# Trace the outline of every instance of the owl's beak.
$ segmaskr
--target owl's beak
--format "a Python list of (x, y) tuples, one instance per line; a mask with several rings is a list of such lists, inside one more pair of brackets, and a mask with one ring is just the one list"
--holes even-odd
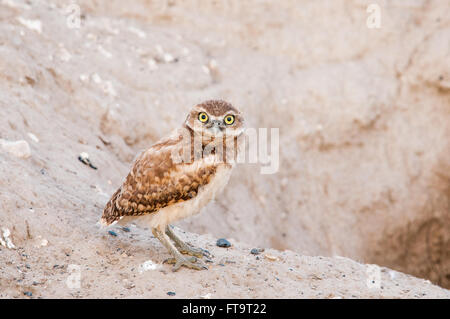
[(221, 121), (217, 120), (212, 120), (208, 128), (211, 132), (212, 130), (213, 135), (217, 135), (223, 132), (224, 128), (223, 124)]

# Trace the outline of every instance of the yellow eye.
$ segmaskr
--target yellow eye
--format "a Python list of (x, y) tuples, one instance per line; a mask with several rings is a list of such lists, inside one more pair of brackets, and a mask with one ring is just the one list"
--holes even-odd
[(225, 124), (230, 125), (232, 125), (235, 121), (235, 117), (232, 115), (227, 115), (224, 119)]
[(200, 122), (205, 123), (207, 122), (209, 118), (207, 114), (205, 112), (201, 112), (200, 114), (199, 112), (198, 118)]

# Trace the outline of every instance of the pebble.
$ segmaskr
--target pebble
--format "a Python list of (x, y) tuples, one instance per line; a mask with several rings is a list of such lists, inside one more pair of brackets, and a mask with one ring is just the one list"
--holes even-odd
[(256, 255), (258, 255), (262, 252), (264, 252), (264, 248), (254, 248), (250, 250), (251, 254)]
[(170, 296), (174, 296), (177, 294), (174, 292), (170, 291), (166, 293), (168, 294), (166, 295)]
[(110, 231), (107, 232), (112, 236), (117, 237), (117, 233), (115, 232), (110, 230)]
[(11, 242), (11, 238), (9, 237), (11, 234), (10, 230), (7, 228), (2, 228), (1, 231), (2, 231), (0, 234), (0, 245), (10, 249), (14, 249), (16, 248), (12, 241)]
[(226, 248), (231, 247), (231, 243), (226, 239), (225, 238), (221, 238), (217, 240), (216, 244), (218, 247), (222, 247)]
[(172, 55), (168, 53), (164, 53), (163, 58), (166, 63), (169, 63), (176, 62), (176, 60)]
[(151, 260), (148, 260), (141, 264), (139, 268), (139, 272), (141, 273), (145, 271), (152, 270), (156, 270), (160, 268), (162, 266), (160, 265), (155, 263)]
[(79, 161), (88, 166), (92, 168), (93, 169), (97, 170), (97, 167), (93, 165), (89, 158), (89, 154), (85, 152), (83, 152), (79, 154), (78, 159)]
[(39, 143), (39, 138), (35, 135), (33, 133), (29, 132), (28, 135), (30, 139), (37, 143)]
[(16, 157), (25, 159), (31, 156), (31, 151), (28, 142), (24, 141), (25, 140), (13, 141), (9, 141), (2, 139), (0, 139), (0, 146), (3, 150)]
[(271, 255), (268, 254), (264, 255), (265, 258), (271, 261), (278, 261), (279, 259), (278, 257)]
[(17, 17), (19, 18), (16, 18), (20, 23), (29, 29), (35, 31), (40, 34), (42, 33), (42, 22), (39, 20), (32, 20), (26, 19), (22, 17)]
[(25, 295), (29, 297), (32, 297), (32, 292), (27, 291), (23, 293)]

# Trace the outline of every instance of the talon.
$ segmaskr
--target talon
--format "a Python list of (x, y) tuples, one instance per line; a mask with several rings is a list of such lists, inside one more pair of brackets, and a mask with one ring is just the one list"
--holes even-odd
[(176, 260), (175, 262), (175, 258), (168, 258), (164, 260), (163, 263), (164, 264), (175, 264)]
[(208, 250), (200, 248), (202, 251), (204, 257), (211, 258), (212, 256), (210, 252)]
[(199, 258), (205, 257), (210, 258), (211, 256), (210, 252), (206, 250), (201, 248), (188, 247), (184, 247), (180, 249), (180, 253), (190, 255)]
[[(168, 258), (163, 261), (163, 264), (175, 264), (177, 263), (177, 259), (172, 257), (173, 258)], [(198, 259), (197, 258), (193, 256), (194, 257), (184, 258), (188, 261), (192, 263), (194, 263), (198, 261)]]
[(165, 261), (170, 264), (175, 264), (173, 268), (172, 269), (173, 272), (175, 272), (181, 268), (181, 266), (185, 266), (185, 267), (197, 270), (209, 269), (203, 261), (196, 258), (197, 257), (184, 258), (186, 257), (181, 257), (179, 258), (170, 258)]

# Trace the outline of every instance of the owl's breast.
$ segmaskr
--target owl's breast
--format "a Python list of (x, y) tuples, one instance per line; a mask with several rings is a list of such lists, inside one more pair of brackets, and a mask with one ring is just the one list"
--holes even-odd
[[(197, 204), (200, 209), (207, 205), (211, 201), (215, 199), (216, 195), (222, 192), (225, 187), (228, 183), (232, 171), (232, 167), (224, 164), (221, 164), (217, 169), (215, 174), (211, 179), (209, 183), (203, 186), (199, 190), (198, 195), (193, 199), (197, 201)], [(188, 204), (189, 201), (185, 203)]]
[(189, 217), (198, 213), (210, 202), (215, 199), (218, 194), (223, 191), (229, 180), (233, 166), (226, 164), (219, 164), (217, 167), (215, 172), (208, 183), (200, 187), (196, 196), (186, 201), (183, 201), (166, 207), (153, 214), (146, 215), (133, 218), (133, 222), (137, 224), (145, 224), (142, 226), (149, 226), (153, 228), (159, 227), (163, 227), (178, 220)]

